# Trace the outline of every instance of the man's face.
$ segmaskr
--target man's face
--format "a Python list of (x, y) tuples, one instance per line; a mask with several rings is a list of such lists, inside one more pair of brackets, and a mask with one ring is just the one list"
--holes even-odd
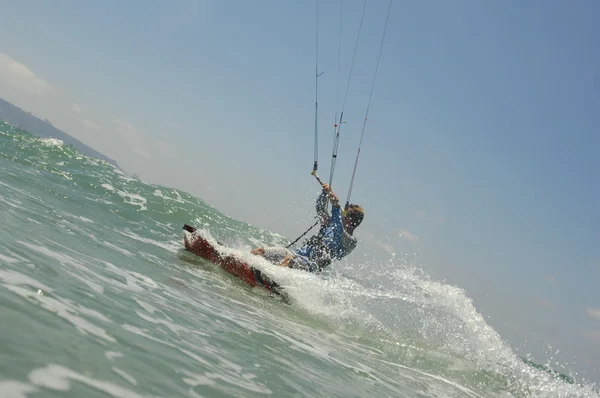
[(346, 212), (342, 217), (342, 219), (343, 225), (346, 230), (352, 231), (355, 227), (355, 226), (352, 219), (351, 214), (350, 212)]

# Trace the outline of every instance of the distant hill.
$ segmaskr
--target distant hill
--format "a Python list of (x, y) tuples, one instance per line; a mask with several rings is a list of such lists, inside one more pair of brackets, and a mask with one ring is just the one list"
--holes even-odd
[(73, 137), (55, 127), (47, 120), (43, 121), (40, 119), (12, 104), (0, 98), (0, 119), (34, 135), (46, 138), (55, 138), (61, 140), (67, 145), (71, 145), (84, 155), (90, 157), (103, 160), (119, 168), (120, 168), (116, 161), (94, 150)]

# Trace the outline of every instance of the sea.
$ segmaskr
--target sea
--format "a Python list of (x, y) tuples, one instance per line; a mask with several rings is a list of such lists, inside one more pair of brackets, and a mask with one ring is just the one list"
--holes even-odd
[[(435, 397), (599, 397), (596, 386), (523, 358), (483, 319), (465, 290), (430, 279), (425, 271), (413, 265), (378, 266), (366, 257), (363, 263), (315, 274), (275, 266), (247, 253), (258, 245), (286, 245), (288, 238), (229, 217), (199, 198), (180, 190), (144, 182), (103, 161), (84, 156), (73, 147), (53, 138), (40, 138), (0, 121), (0, 398), (41, 397)], [(246, 283), (184, 249), (182, 224), (189, 223), (224, 244), (281, 285), (289, 299), (284, 301)]]

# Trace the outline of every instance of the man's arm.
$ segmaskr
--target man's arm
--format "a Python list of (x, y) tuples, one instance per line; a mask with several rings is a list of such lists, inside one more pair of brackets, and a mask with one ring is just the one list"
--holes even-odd
[(342, 219), (341, 210), (339, 203), (332, 201), (332, 214), (329, 223), (333, 232), (333, 238), (332, 236), (334, 242), (341, 242), (343, 233), (343, 223)]
[(327, 206), (328, 192), (324, 189), (321, 193), (317, 199), (316, 206), (317, 217), (319, 218), (319, 222), (323, 225), (327, 224), (328, 220), (329, 220), (329, 216), (327, 213)]
[(326, 225), (329, 221), (329, 214), (327, 214), (327, 201), (328, 197), (331, 192), (328, 184), (322, 184), (323, 190), (317, 199), (317, 216), (321, 225)]
[(343, 230), (343, 222), (341, 213), (341, 209), (338, 197), (332, 192), (328, 189), (328, 195), (332, 205), (331, 216), (328, 220), (325, 233), (327, 239), (331, 242), (338, 242), (341, 244), (344, 228)]

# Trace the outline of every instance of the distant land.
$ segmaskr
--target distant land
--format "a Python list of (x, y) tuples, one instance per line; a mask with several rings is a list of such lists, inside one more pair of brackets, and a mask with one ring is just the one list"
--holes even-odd
[(80, 141), (53, 126), (49, 121), (40, 119), (12, 104), (0, 98), (0, 119), (34, 135), (46, 138), (55, 138), (61, 140), (67, 145), (71, 145), (84, 155), (90, 157), (106, 161), (120, 169), (116, 161), (100, 153), (84, 144)]

